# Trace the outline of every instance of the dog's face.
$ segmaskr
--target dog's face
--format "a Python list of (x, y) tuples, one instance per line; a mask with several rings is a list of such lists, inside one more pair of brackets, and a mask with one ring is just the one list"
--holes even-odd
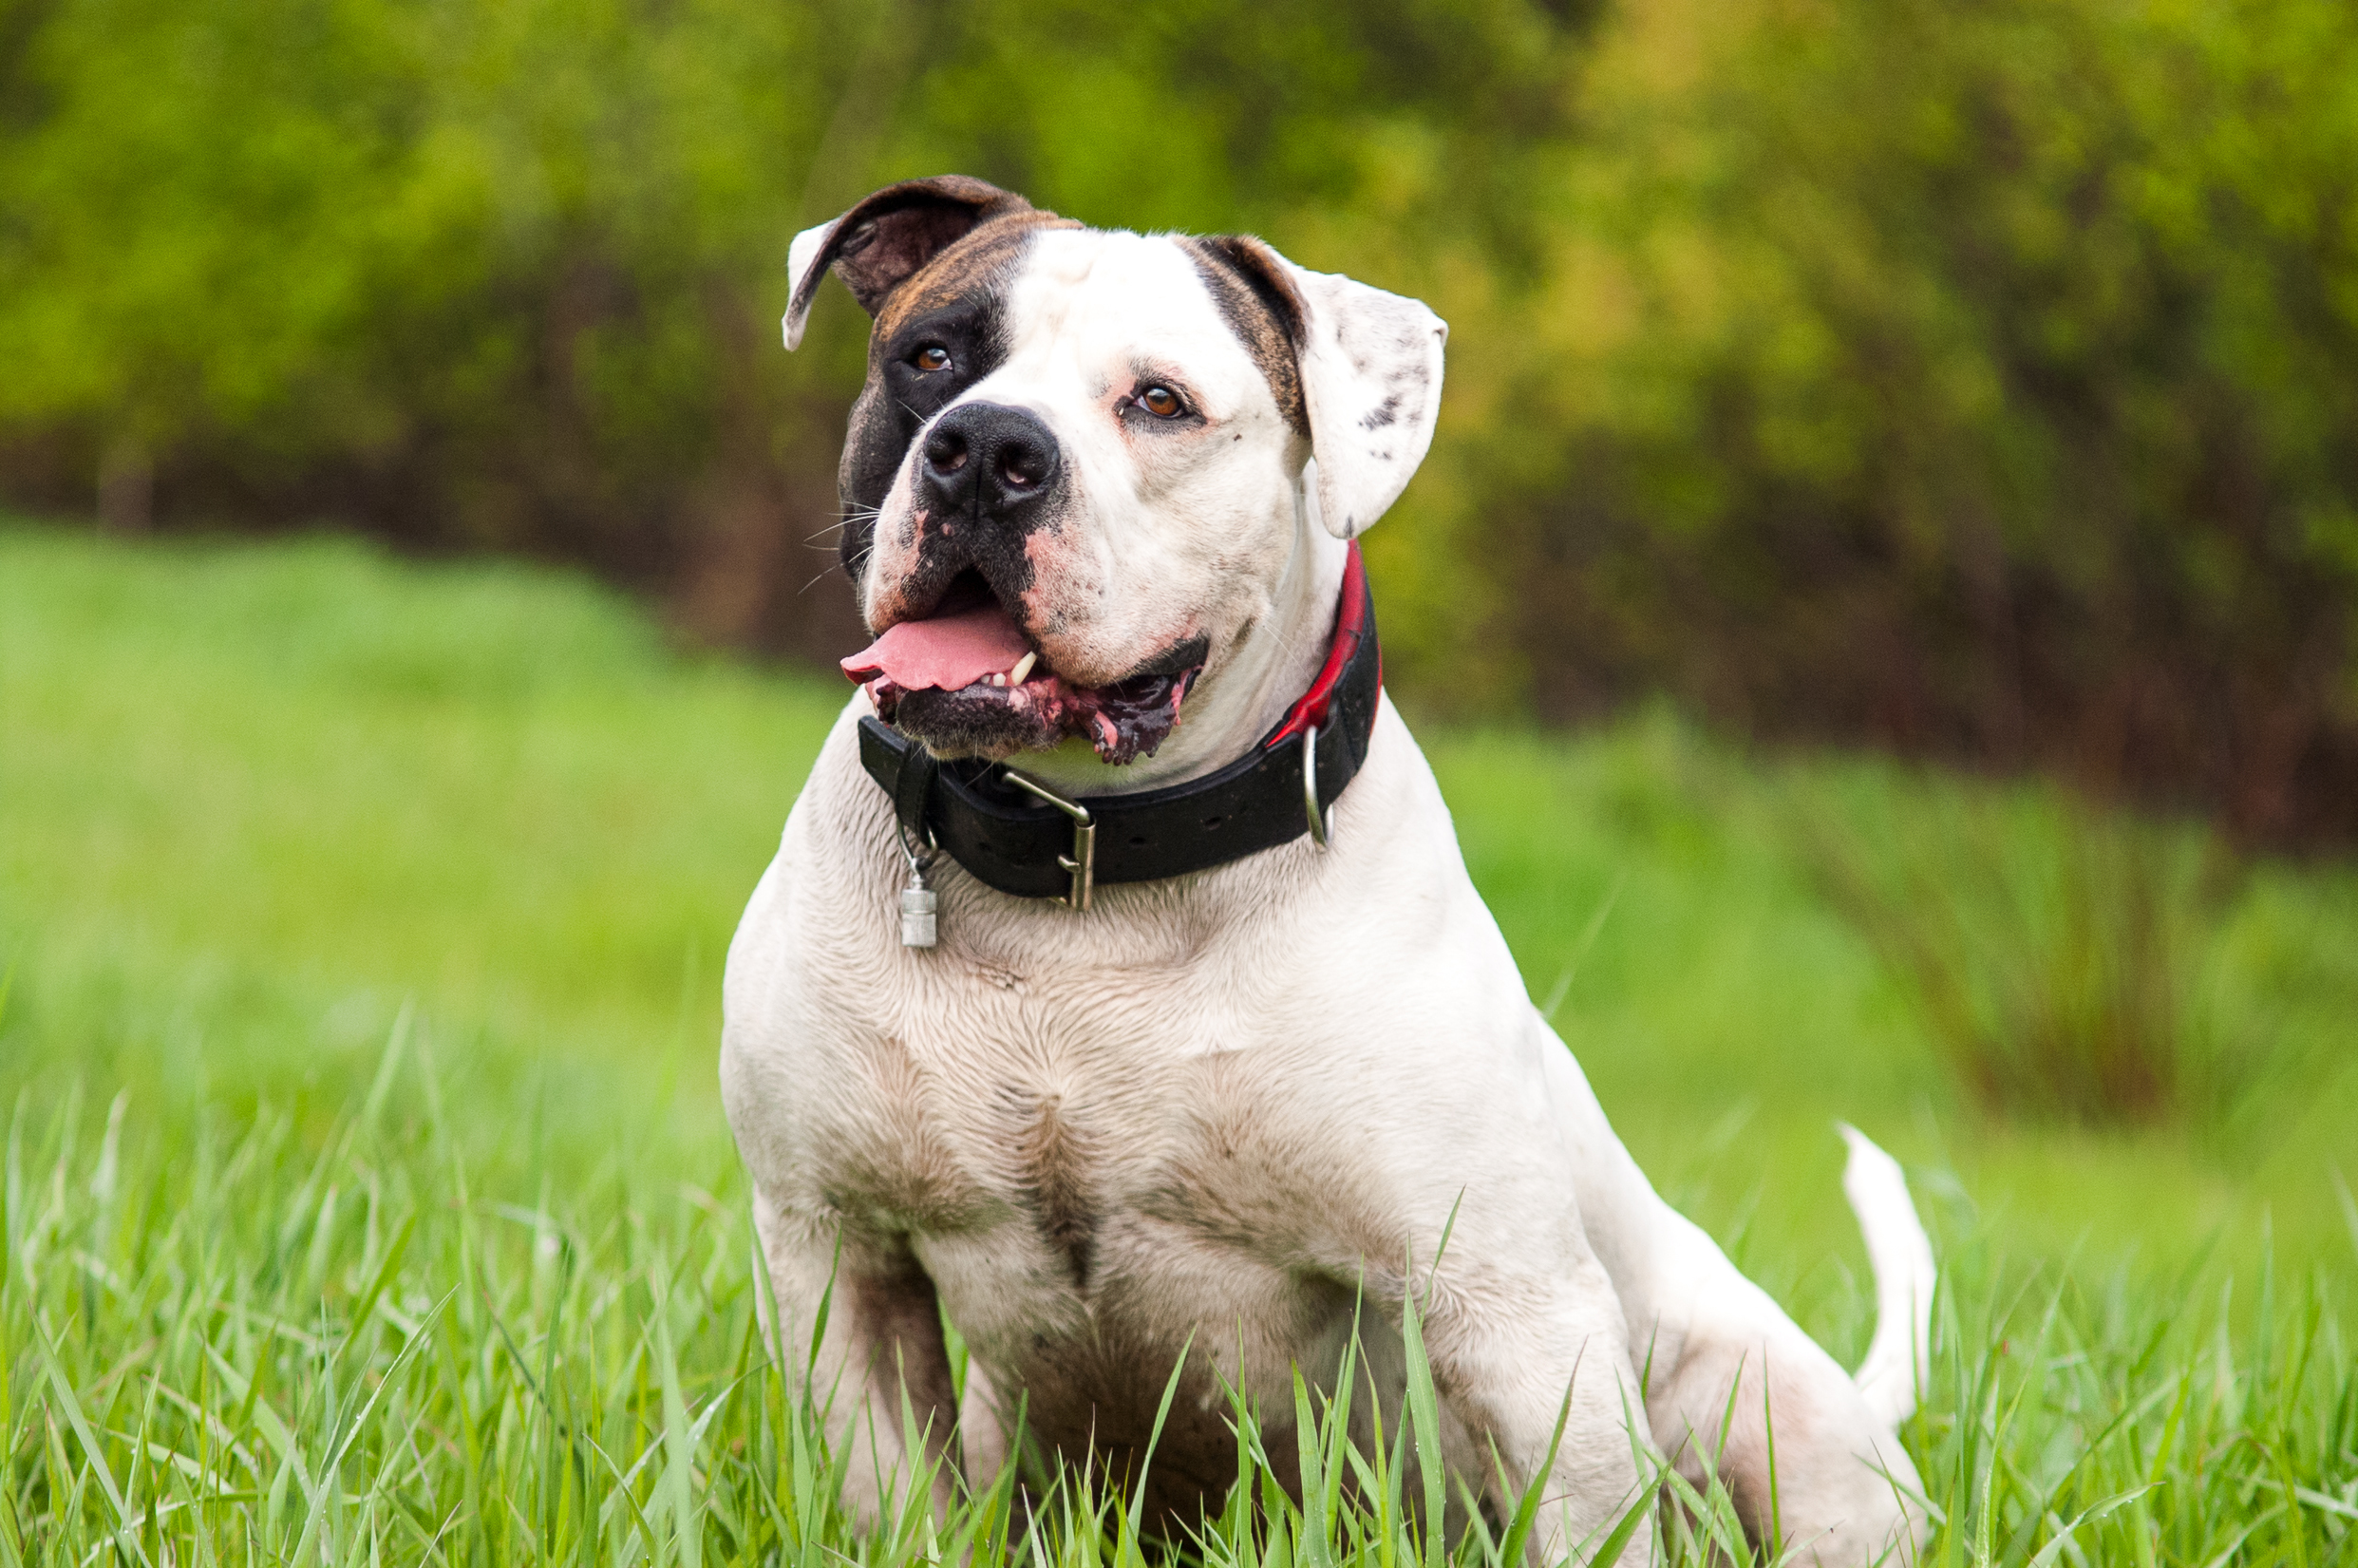
[(866, 387), (854, 410), (840, 471), (844, 558), (877, 643), (845, 664), (887, 717), (942, 756), (1002, 757), (1081, 735), (1114, 764), (1154, 751), (1178, 722), (1193, 690), (1211, 691), (1255, 636), (1273, 637), (1281, 584), (1314, 516), (1341, 538), (1364, 529), (1395, 499), (1427, 448), (1441, 388), (1443, 324), (1419, 303), (1293, 266), (1256, 240), (1143, 236), (1080, 227), (981, 182), (949, 177), (891, 187), (794, 242), (787, 345), (796, 343), (820, 277), (830, 264), (875, 317)]

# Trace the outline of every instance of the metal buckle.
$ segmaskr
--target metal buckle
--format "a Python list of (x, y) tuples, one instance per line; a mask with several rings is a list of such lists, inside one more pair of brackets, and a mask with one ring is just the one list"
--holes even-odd
[(1329, 844), (1328, 824), (1319, 800), (1316, 777), (1316, 747), (1318, 729), (1314, 724), (1305, 727), (1302, 745), (1304, 803), (1311, 834), (1317, 847), (1323, 851)]
[(1093, 888), (1096, 824), (1088, 808), (1065, 798), (1043, 784), (1019, 771), (1003, 765), (1004, 776), (1018, 787), (1067, 815), (1074, 822), (1072, 855), (1058, 857), (1058, 864), (1070, 875), (1070, 889), (1065, 901), (1074, 911), (1086, 912), (1090, 906)]

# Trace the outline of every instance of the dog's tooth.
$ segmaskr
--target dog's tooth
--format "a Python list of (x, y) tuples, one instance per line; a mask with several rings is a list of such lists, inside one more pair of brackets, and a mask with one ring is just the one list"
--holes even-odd
[(1019, 685), (1023, 683), (1036, 663), (1037, 652), (1028, 651), (1005, 677), (1005, 684)]

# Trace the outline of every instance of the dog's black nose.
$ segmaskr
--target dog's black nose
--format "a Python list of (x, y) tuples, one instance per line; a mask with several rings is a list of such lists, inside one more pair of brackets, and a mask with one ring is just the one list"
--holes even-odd
[(961, 405), (943, 415), (927, 436), (921, 453), (920, 478), (929, 505), (943, 512), (1005, 516), (1026, 507), (1050, 488), (1060, 466), (1057, 441), (1043, 423), (1026, 410), (987, 402)]

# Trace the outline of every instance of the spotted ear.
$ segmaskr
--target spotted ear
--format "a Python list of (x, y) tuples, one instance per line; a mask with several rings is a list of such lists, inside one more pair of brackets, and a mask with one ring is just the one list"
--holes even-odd
[(1337, 538), (1353, 538), (1374, 523), (1403, 492), (1429, 448), (1441, 400), (1447, 325), (1424, 304), (1336, 274), (1308, 272), (1252, 236), (1223, 236), (1210, 242), (1285, 322), (1292, 341), (1316, 472), (1316, 498), (1323, 524)]
[(791, 242), (787, 265), (792, 292), (783, 324), (785, 348), (799, 347), (819, 283), (830, 265), (872, 317), (891, 293), (937, 254), (985, 221), (1006, 214), (1031, 210), (1028, 200), (982, 180), (954, 174), (905, 181), (874, 192), (833, 221), (802, 232)]

